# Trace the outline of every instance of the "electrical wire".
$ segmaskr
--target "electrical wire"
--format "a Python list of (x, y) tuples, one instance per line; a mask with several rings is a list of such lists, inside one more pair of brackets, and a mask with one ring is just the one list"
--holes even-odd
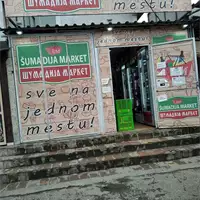
[(145, 0), (145, 1), (148, 6), (152, 11), (155, 15), (158, 20), (161, 21), (162, 21), (154, 10), (151, 6), (147, 1), (148, 0)]

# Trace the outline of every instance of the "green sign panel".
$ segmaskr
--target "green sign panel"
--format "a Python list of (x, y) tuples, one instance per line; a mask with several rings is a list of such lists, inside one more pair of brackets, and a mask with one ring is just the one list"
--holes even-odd
[(73, 79), (83, 79), (91, 77), (91, 69), (90, 60), (89, 47), (87, 42), (73, 43), (68, 43), (61, 41), (48, 41), (50, 42), (45, 42), (41, 44), (27, 45), (21, 45), (17, 46), (17, 56), (19, 71), (19, 79), (21, 83), (39, 82), (43, 81), (55, 83), (64, 82)]
[(153, 37), (153, 44), (165, 43), (166, 42), (175, 41), (180, 40), (187, 39), (187, 38), (186, 34), (168, 34), (163, 36), (157, 37)]
[(175, 119), (182, 119), (188, 117), (192, 117), (199, 116), (199, 109), (198, 111), (199, 106), (198, 102), (198, 98), (197, 96), (193, 96), (191, 97), (177, 97), (171, 98), (167, 100), (162, 102), (158, 102), (158, 106), (159, 114), (160, 119), (170, 118)]

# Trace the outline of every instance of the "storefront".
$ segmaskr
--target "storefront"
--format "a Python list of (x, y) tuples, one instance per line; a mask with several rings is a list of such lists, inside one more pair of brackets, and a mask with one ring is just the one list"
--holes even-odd
[[(177, 28), (173, 29), (169, 28), (154, 27), (156, 28), (137, 30), (125, 30), (113, 31), (113, 33), (105, 32), (101, 37), (97, 39), (97, 44), (99, 45), (100, 53), (103, 46), (105, 52), (107, 50), (107, 55), (111, 54), (111, 66), (113, 74), (113, 82), (114, 96), (111, 98), (120, 99), (129, 98), (133, 99), (133, 110), (135, 117), (135, 121), (144, 124), (154, 126), (158, 128), (169, 128), (193, 126), (199, 126), (199, 114), (198, 91), (197, 87), (198, 77), (197, 64), (195, 56), (195, 44), (193, 39), (187, 39), (187, 32)], [(101, 91), (108, 91), (109, 89), (103, 86)]]
[(179, 26), (161, 27), (155, 26), (153, 27), (139, 28), (113, 29), (112, 31), (100, 30), (72, 32), (65, 34), (46, 34), (15, 36), (10, 36), (12, 48), (14, 76), (14, 80), (16, 87), (16, 97), (15, 102), (17, 110), (11, 110), (18, 115), (18, 127), (14, 127), (20, 142), (43, 140), (72, 136), (78, 137), (112, 133), (117, 131), (117, 122), (115, 106), (115, 99), (133, 99), (133, 112), (136, 130), (144, 125), (159, 128), (169, 128), (195, 126), (200, 126), (199, 105), (199, 95), (197, 86), (198, 74), (194, 40), (188, 37), (188, 33)]
[[(78, 25), (70, 26), (41, 27), (33, 26), (8, 28), (5, 31), (9, 37), (12, 54), (12, 63), (7, 63), (8, 71), (14, 71), (8, 75), (10, 91), (10, 101), (12, 113), (13, 136), (16, 144), (18, 143), (67, 137), (79, 138), (78, 137), (112, 133), (119, 131), (116, 104), (117, 100), (126, 99), (131, 100), (131, 109), (129, 109), (134, 121), (136, 131), (138, 127), (151, 128), (177, 128), (192, 126), (200, 126), (198, 74), (195, 44), (192, 33), (192, 22), (187, 21), (190, 25), (187, 30), (183, 28), (184, 21), (147, 23), (104, 24)], [(158, 0), (150, 3), (144, 1), (131, 2), (103, 0), (87, 1), (51, 1), (45, 0), (41, 2), (30, 0), (8, 0), (5, 5), (6, 17), (10, 18), (21, 17), (29, 17), (65, 15), (73, 16), (90, 15), (131, 14), (155, 12), (168, 12), (191, 11), (191, 2), (187, 0), (162, 1)], [(20, 31), (22, 35), (15, 35)]]

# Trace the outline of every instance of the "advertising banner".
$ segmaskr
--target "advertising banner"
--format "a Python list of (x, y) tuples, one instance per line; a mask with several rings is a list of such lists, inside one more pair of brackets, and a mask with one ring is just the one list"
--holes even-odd
[(199, 107), (199, 95), (197, 85), (198, 80), (197, 77), (198, 72), (197, 69), (197, 64), (195, 58), (196, 54), (194, 48), (194, 42), (191, 38), (180, 42), (176, 42), (168, 43), (157, 45), (153, 47), (154, 65), (157, 96), (157, 101), (158, 123), (159, 128), (183, 127), (192, 126), (200, 126)]
[(140, 0), (142, 1), (134, 0), (75, 0), (6, 0), (5, 4), (6, 14), (7, 17), (16, 16), (30, 16), (53, 15), (74, 15), (97, 14), (130, 13), (135, 13), (156, 12), (163, 12), (186, 11), (191, 11), (191, 0)]
[(67, 36), (48, 36), (24, 38), (17, 38), (13, 39), (14, 54), (16, 77), (17, 81), (20, 117), (21, 136), (22, 142), (62, 137), (69, 135), (77, 136), (77, 135), (97, 133), (99, 131), (96, 90), (96, 78), (92, 68), (92, 43), (90, 34), (85, 34), (80, 36), (75, 36), (71, 35)]
[(41, 82), (43, 81), (41, 65), (43, 64), (44, 70), (44, 76), (45, 82), (52, 83), (56, 83), (64, 82), (69, 80), (78, 79), (90, 78), (91, 74), (90, 58), (89, 53), (89, 47), (87, 42), (81, 43), (68, 43), (60, 41), (52, 41), (46, 42), (41, 44), (41, 52), (39, 44), (29, 45), (18, 45), (17, 47), (18, 67), (19, 65), (20, 81), (21, 83), (36, 82)]

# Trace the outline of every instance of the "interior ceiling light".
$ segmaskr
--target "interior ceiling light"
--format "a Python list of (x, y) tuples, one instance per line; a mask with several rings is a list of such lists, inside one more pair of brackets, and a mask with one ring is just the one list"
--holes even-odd
[(23, 31), (21, 30), (17, 30), (16, 33), (18, 35), (22, 35), (23, 33)]
[(112, 31), (114, 29), (112, 27), (108, 27), (107, 29), (108, 31)]
[(187, 28), (188, 26), (188, 24), (184, 24), (183, 27), (183, 28)]

